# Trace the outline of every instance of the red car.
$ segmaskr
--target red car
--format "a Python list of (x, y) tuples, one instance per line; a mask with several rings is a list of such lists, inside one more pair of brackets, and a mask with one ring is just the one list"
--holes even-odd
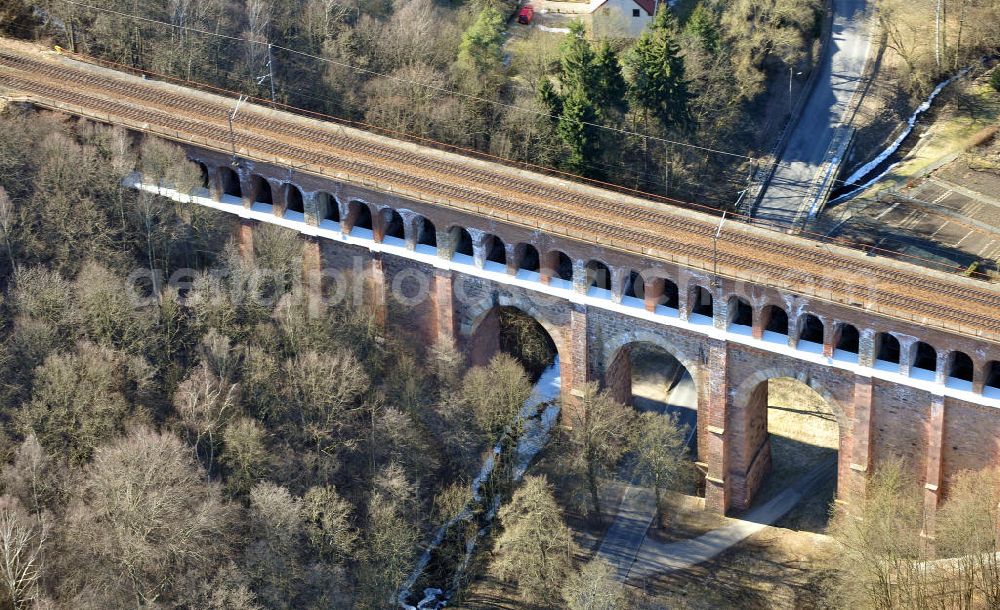
[(518, 23), (526, 25), (530, 24), (533, 18), (534, 13), (534, 9), (532, 5), (527, 5), (520, 9), (517, 19)]

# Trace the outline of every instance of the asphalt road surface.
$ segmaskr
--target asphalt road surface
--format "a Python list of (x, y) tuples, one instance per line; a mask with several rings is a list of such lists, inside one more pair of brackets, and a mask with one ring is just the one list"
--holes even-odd
[(848, 103), (859, 85), (870, 48), (870, 20), (866, 11), (866, 0), (833, 0), (834, 16), (829, 47), (820, 63), (819, 72), (809, 98), (803, 107), (801, 116), (790, 138), (774, 174), (758, 206), (755, 216), (760, 219), (793, 227), (805, 217), (823, 170), (822, 165), (832, 142), (838, 125), (849, 118), (844, 116)]

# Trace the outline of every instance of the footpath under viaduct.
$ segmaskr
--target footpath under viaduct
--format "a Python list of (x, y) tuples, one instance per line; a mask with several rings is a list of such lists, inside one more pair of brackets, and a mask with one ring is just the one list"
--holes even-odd
[(563, 398), (571, 408), (584, 382), (598, 380), (623, 400), (631, 398), (630, 349), (650, 343), (670, 353), (691, 373), (697, 388), (697, 458), (705, 473), (706, 508), (721, 512), (746, 509), (771, 464), (767, 428), (767, 380), (790, 376), (812, 387), (833, 408), (839, 429), (838, 501), (847, 505), (863, 493), (872, 466), (894, 455), (904, 458), (923, 487), (928, 531), (950, 477), (959, 471), (1000, 464), (1000, 293), (996, 285), (922, 268), (838, 246), (817, 243), (678, 208), (251, 105), (242, 106), (230, 132), (227, 119), (235, 100), (116, 72), (12, 42), (0, 42), (0, 88), (4, 98), (181, 142), (203, 171), (205, 185), (191, 196), (136, 182), (136, 186), (239, 216), (239, 243), (249, 247), (257, 227), (268, 222), (301, 233), (305, 276), (322, 290), (333, 290), (330, 269), (364, 275), (368, 301), (391, 323), (418, 329), (429, 340), (452, 339), (480, 363), (497, 351), (497, 310), (512, 306), (535, 318), (554, 340), (561, 362)]

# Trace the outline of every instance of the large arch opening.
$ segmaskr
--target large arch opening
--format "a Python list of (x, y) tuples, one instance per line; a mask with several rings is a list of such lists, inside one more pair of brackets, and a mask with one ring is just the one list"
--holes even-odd
[(955, 351), (949, 356), (948, 377), (955, 380), (966, 382), (970, 389), (974, 376), (974, 363), (970, 356), (963, 352), (959, 351)]
[(484, 315), (474, 329), (470, 343), (470, 360), (473, 366), (485, 366), (498, 353), (508, 354), (521, 363), (533, 383), (538, 383), (544, 375), (547, 379), (553, 376), (558, 384), (558, 351), (555, 341), (549, 332), (535, 317), (516, 307), (499, 305), (492, 308)]
[(633, 406), (639, 412), (651, 411), (666, 415), (676, 415), (679, 423), (687, 428), (688, 447), (692, 456), (697, 456), (697, 388), (692, 374), (677, 357), (664, 347), (655, 343), (641, 340), (622, 346), (614, 356), (605, 374), (605, 384), (616, 399), (624, 404)]
[(790, 488), (806, 491), (803, 500), (774, 524), (780, 527), (824, 533), (829, 522), (830, 508), (836, 496), (840, 429), (833, 405), (807, 383), (792, 377), (774, 377), (760, 382), (749, 392), (746, 409), (746, 438), (742, 445), (748, 453), (737, 457), (747, 472), (745, 506), (752, 508), (763, 506)]

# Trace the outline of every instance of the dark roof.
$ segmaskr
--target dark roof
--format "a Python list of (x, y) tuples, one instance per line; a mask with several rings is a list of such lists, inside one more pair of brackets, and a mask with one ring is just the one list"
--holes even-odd
[(656, 6), (656, 0), (634, 0), (635, 3), (642, 7), (646, 11), (648, 15), (653, 16)]

